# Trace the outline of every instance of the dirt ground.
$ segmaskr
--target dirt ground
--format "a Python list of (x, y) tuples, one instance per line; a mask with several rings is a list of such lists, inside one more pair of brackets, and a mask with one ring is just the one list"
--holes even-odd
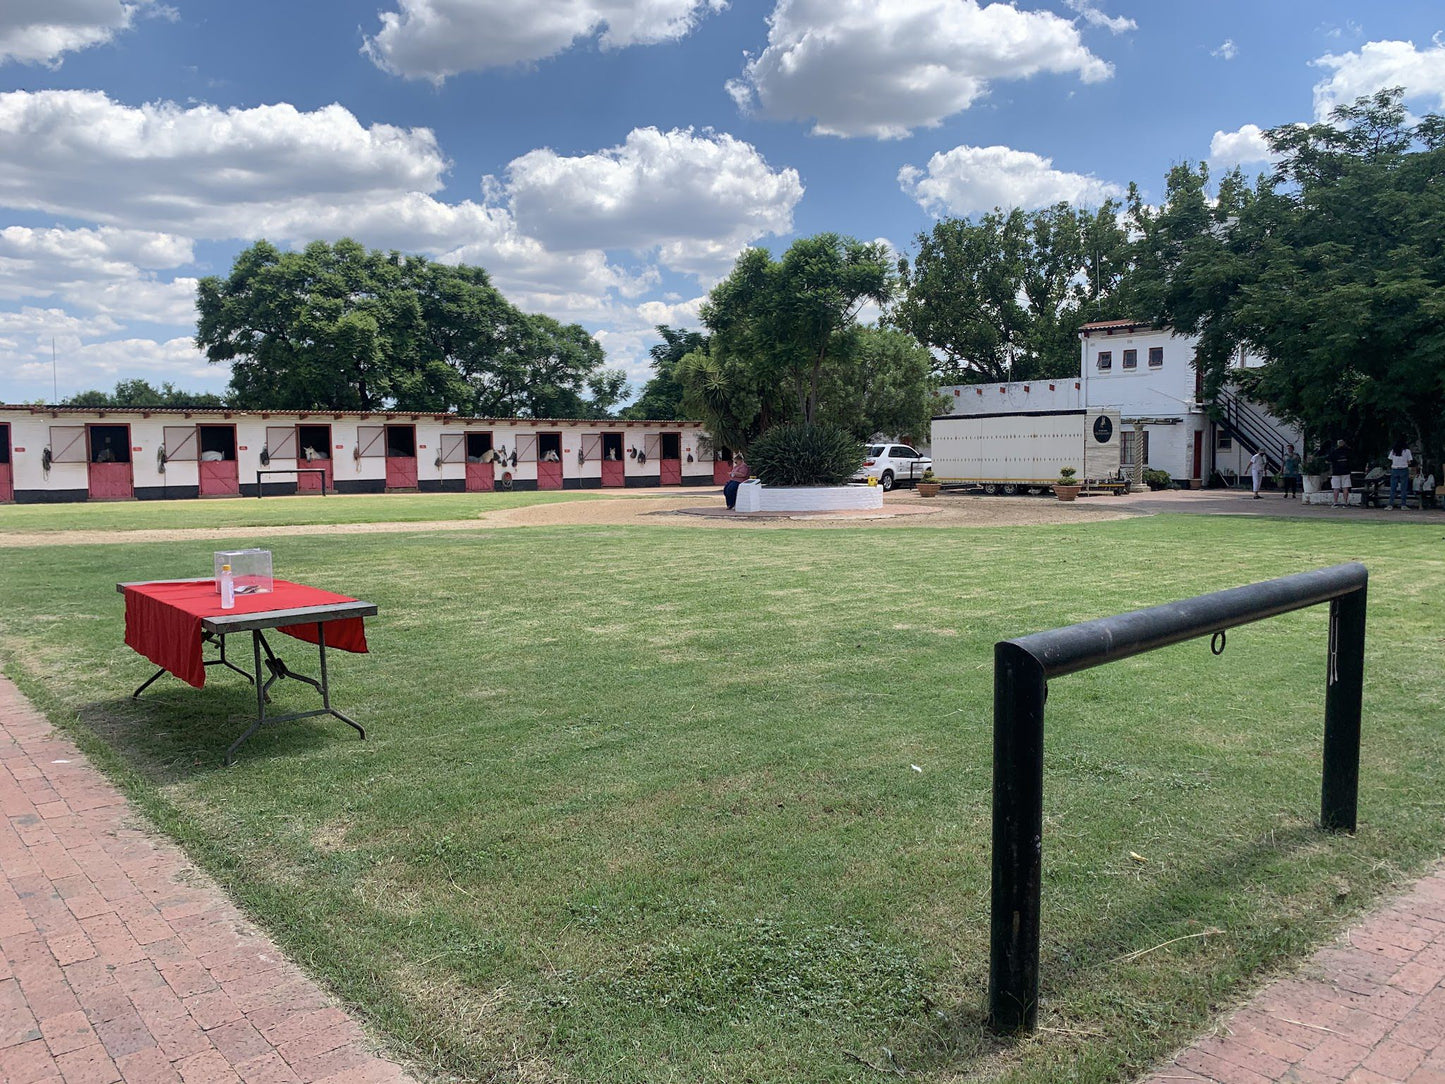
[(921, 498), (909, 491), (897, 490), (887, 495), (882, 511), (811, 514), (738, 514), (725, 511), (719, 489), (709, 487), (659, 493), (655, 491), (624, 492), (612, 497), (547, 504), (484, 513), (473, 519), (438, 521), (117, 531), (0, 532), (0, 548), (42, 545), (75, 545), (266, 537), (321, 534), (469, 531), (568, 525), (643, 525), (706, 529), (763, 530), (797, 527), (842, 528), (850, 526), (966, 528), (1112, 520), (1145, 513), (1130, 506), (1128, 497), (1097, 497), (1066, 503), (1043, 497), (989, 497), (944, 494), (932, 499)]

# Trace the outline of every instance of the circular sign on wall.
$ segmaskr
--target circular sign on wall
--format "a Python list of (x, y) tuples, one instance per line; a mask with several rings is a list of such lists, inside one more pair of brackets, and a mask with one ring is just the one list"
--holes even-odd
[(1111, 438), (1113, 434), (1113, 424), (1109, 417), (1102, 415), (1096, 418), (1093, 427), (1093, 433), (1096, 440), (1101, 443), (1107, 443)]

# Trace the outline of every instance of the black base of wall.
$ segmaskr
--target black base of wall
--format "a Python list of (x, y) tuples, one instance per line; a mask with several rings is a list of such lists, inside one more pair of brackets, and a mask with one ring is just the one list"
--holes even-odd
[(465, 492), (465, 479), (435, 479), (431, 480), (419, 480), (417, 489), (421, 492)]
[(660, 488), (660, 479), (654, 475), (650, 477), (626, 477), (625, 482), (627, 488)]
[(687, 486), (696, 487), (719, 486), (719, 489), (721, 484), (716, 482), (711, 473), (688, 476), (684, 475), (682, 479), (682, 485)]
[[(297, 493), (297, 483), (293, 481), (287, 482), (262, 482), (261, 496), (291, 496)], [(255, 483), (243, 483), (240, 487), (242, 497), (257, 498), (257, 487)]]
[(17, 490), (13, 491), (15, 504), (40, 504), (86, 502), (89, 498), (88, 489), (56, 490)]
[(600, 478), (565, 478), (563, 482), (563, 488), (567, 490), (601, 489), (602, 485)]
[(339, 494), (379, 494), (385, 491), (385, 479), (339, 480), (334, 482), (334, 490)]
[(175, 485), (173, 486), (147, 487), (138, 487), (134, 489), (134, 496), (138, 500), (198, 499), (199, 495), (199, 486)]

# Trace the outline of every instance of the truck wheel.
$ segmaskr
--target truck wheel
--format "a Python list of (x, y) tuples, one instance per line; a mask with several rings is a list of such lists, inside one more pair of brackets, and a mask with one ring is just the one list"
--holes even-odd
[(990, 483), (983, 485), (983, 490), (986, 495), (997, 495), (999, 488), (997, 484)]
[(1016, 496), (1019, 491), (1019, 487), (1015, 484), (1005, 484), (1002, 488), (1003, 495), (1008, 496)]
[(886, 471), (879, 477), (879, 484), (885, 493), (891, 491), (894, 487), (894, 476), (892, 471)]

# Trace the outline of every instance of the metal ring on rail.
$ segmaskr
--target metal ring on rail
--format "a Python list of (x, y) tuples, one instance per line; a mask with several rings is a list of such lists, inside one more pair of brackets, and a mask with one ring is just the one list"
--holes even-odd
[(1225, 649), (1226, 643), (1226, 630), (1220, 630), (1215, 633), (1211, 639), (1210, 646), (1211, 653), (1217, 656), (1222, 655)]

